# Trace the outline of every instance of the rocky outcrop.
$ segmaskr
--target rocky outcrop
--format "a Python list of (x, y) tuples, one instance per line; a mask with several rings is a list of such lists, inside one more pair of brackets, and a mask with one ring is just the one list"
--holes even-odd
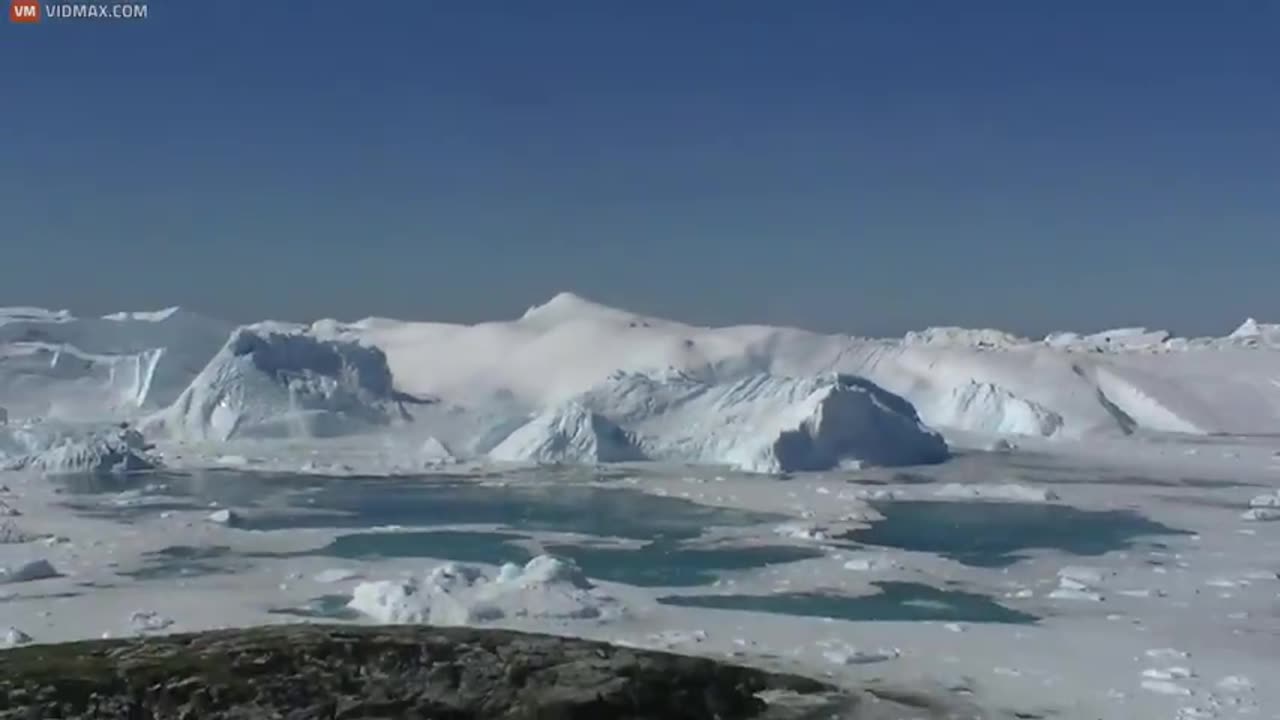
[[(507, 631), (404, 626), (380, 627), (293, 625), (173, 636), (26, 646), (0, 652), (0, 720), (36, 717), (85, 718), (289, 718), (293, 720), (344, 718), (433, 718), (454, 720), (525, 719), (730, 720), (740, 718), (860, 717), (856, 701), (819, 682), (696, 658), (618, 647), (590, 641)], [(809, 702), (767, 703), (757, 695), (768, 690), (807, 697)]]

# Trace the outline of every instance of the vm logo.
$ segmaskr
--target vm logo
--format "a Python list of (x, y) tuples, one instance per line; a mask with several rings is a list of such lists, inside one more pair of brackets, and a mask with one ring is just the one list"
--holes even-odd
[(37, 23), (40, 19), (40, 9), (38, 0), (11, 0), (10, 15), (11, 22), (18, 23)]

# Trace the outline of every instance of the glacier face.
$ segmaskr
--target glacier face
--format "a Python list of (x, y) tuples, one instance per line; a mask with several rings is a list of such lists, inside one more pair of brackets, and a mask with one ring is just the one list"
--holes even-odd
[(396, 393), (383, 351), (352, 341), (320, 339), (294, 326), (266, 324), (239, 329), (171, 405), (146, 421), (149, 429), (182, 439), (223, 441), (236, 437), (329, 437), (387, 424), (409, 417), (403, 405), (405, 398)]

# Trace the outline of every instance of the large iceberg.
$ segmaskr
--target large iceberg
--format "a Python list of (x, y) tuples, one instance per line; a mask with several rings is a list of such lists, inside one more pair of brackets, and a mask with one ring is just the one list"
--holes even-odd
[(80, 421), (116, 418), (167, 405), (175, 398), (225, 340), (232, 326), (179, 308), (143, 313), (118, 313), (98, 318), (77, 318), (64, 311), (52, 311), (30, 308), (0, 308), (0, 400), (14, 417), (50, 416)]
[(948, 456), (946, 444), (938, 434), (924, 425), (909, 402), (863, 379), (845, 376), (798, 379), (759, 374), (724, 384), (677, 371), (657, 374), (620, 373), (556, 410), (539, 415), (500, 444), (490, 455), (503, 460), (604, 462), (641, 459), (727, 466), (750, 472), (773, 473), (830, 469), (848, 464), (902, 465), (940, 462)]
[(150, 419), (147, 426), (181, 439), (223, 441), (236, 437), (324, 437), (345, 434), (409, 418), (403, 403), (413, 400), (395, 391), (383, 350), (352, 341), (319, 338), (298, 327), (279, 324), (264, 324), (238, 329), (173, 404)]

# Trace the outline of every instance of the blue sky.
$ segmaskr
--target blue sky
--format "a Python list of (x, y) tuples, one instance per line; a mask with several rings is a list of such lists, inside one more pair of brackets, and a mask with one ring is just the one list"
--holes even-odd
[(994, 326), (1029, 332), (1145, 324), (1191, 333), (1224, 333), (1247, 314), (1280, 318), (1280, 4), (1266, 0), (1083, 0), (1079, 2), (651, 0), (288, 2), (151, 0), (145, 23), (65, 22), (0, 26), (0, 304), (33, 304), (96, 312), (180, 304), (234, 319), (390, 316), (468, 321), (512, 316), (563, 288), (637, 310), (708, 323), (758, 321), (881, 335), (937, 323)]

